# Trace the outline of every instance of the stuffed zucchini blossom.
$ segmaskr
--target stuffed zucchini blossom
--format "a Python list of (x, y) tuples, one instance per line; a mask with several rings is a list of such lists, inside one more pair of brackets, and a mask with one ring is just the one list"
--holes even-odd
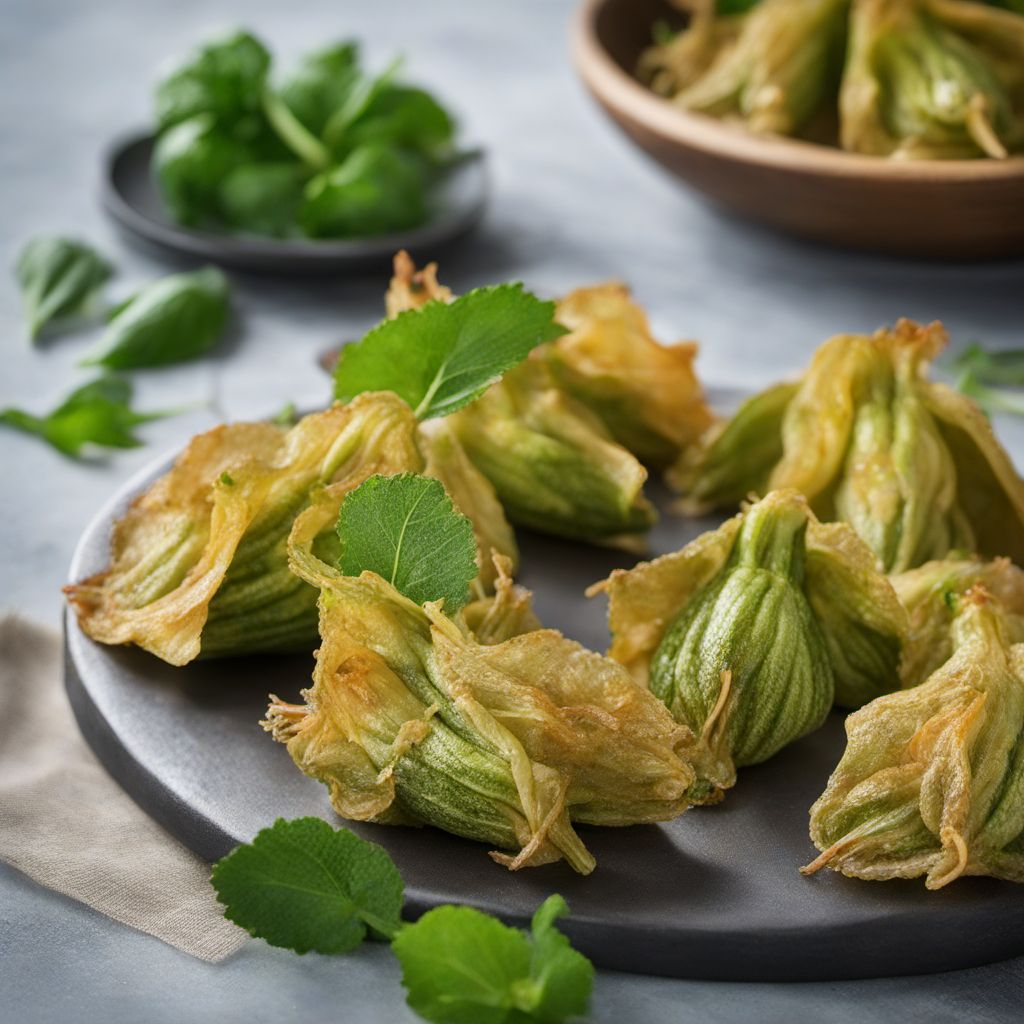
[(802, 495), (788, 489), (775, 492), (681, 550), (628, 570), (619, 570), (590, 591), (606, 590), (609, 597), (610, 656), (624, 664), (638, 681), (646, 684), (696, 737), (688, 752), (699, 778), (692, 795), (706, 802), (717, 801), (735, 782), (736, 768), (764, 761), (787, 744), (820, 727), (834, 702), (854, 707), (899, 686), (899, 659), (907, 618), (887, 580), (876, 569), (870, 552), (847, 525), (818, 523)]
[(645, 312), (632, 300), (628, 289), (621, 284), (611, 283), (573, 291), (558, 301), (556, 319), (571, 332), (537, 349), (532, 356), (547, 363), (558, 386), (597, 415), (615, 440), (650, 468), (663, 469), (676, 460), (682, 450), (698, 439), (713, 419), (693, 367), (698, 347), (691, 341), (662, 346), (653, 336)]
[[(313, 499), (336, 512), (345, 495), (371, 475), (426, 471), (440, 479), (459, 508), (475, 520), (483, 587), (494, 581), (491, 550), (515, 557), (514, 539), (491, 487), (473, 468), (449, 432), (424, 433), (406, 404), (391, 393), (374, 393), (305, 417), (289, 430), (270, 423), (225, 424), (194, 438), (168, 473), (137, 498), (113, 529), (110, 566), (101, 572), (65, 589), (82, 628), (92, 638), (105, 644), (136, 644), (175, 666), (199, 657), (268, 652), (308, 651), (316, 644), (317, 592), (288, 570), (287, 539), (295, 519)], [(327, 555), (336, 542), (328, 529), (318, 541)]]
[(564, 858), (577, 872), (589, 873), (595, 862), (571, 823), (622, 825), (671, 819), (686, 809), (694, 772), (678, 753), (688, 736), (659, 702), (616, 663), (538, 625), (530, 609), (528, 594), (512, 584), (500, 559), (497, 594), (447, 615), (439, 601), (416, 605), (374, 572), (347, 577), (317, 558), (312, 549), (329, 510), (312, 507), (296, 524), (291, 546), (293, 570), (320, 590), (320, 645), (311, 689), (304, 691), (305, 705), (290, 705), (273, 697), (264, 726), (287, 747), (298, 768), (327, 785), (333, 807), (344, 818), (390, 824), (429, 825), (497, 847), (494, 859), (514, 870)]
[(1012, 630), (999, 603), (979, 584), (958, 599), (951, 630), (952, 656), (922, 684), (875, 700), (847, 718), (847, 749), (810, 815), (810, 836), (822, 854), (802, 870), (809, 874), (827, 866), (848, 876), (872, 880), (924, 877), (928, 889), (938, 889), (965, 875), (986, 875), (1024, 883), (1024, 645), (1011, 642)]
[(941, 325), (920, 326), (904, 319), (893, 328), (881, 330), (872, 336), (840, 335), (822, 344), (800, 382), (776, 386), (747, 401), (728, 423), (712, 428), (674, 467), (669, 480), (684, 493), (684, 509), (695, 511), (734, 504), (750, 493), (788, 486), (805, 493), (819, 519), (847, 521), (868, 544), (886, 572), (901, 572), (961, 549), (1024, 562), (1024, 485), (981, 410), (969, 398), (926, 377), (928, 365), (948, 341)]

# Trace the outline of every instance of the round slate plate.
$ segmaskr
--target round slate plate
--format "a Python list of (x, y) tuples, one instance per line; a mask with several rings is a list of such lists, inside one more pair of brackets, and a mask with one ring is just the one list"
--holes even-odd
[[(618, 829), (579, 828), (597, 861), (597, 871), (584, 879), (561, 863), (511, 874), (490, 860), (485, 847), (432, 829), (393, 828), (352, 823), (346, 826), (387, 848), (406, 879), (409, 911), (416, 914), (446, 901), (471, 904), (522, 926), (551, 891), (565, 895), (573, 913), (563, 924), (575, 945), (601, 966), (650, 974), (732, 980), (821, 980), (923, 973), (968, 967), (1024, 953), (1024, 887), (972, 877), (930, 894), (920, 880), (871, 883), (847, 879), (828, 871), (806, 879), (796, 869), (816, 854), (807, 837), (807, 813), (844, 748), (842, 718), (835, 713), (820, 731), (789, 747), (765, 764), (741, 771), (737, 786), (717, 808), (693, 809), (669, 824)], [(139, 649), (103, 647), (87, 639), (69, 613), (66, 620), (67, 688), (82, 731), (107, 768), (142, 807), (193, 850), (212, 861), (281, 816), (319, 815), (337, 824), (323, 787), (296, 770), (284, 749), (258, 727), (269, 691), (292, 700), (309, 681), (313, 659), (287, 657), (208, 661), (174, 669)], [(523, 531), (523, 583), (534, 589), (540, 619), (597, 650), (607, 645), (604, 600), (585, 601), (584, 587), (631, 560), (621, 553), (567, 543)], [(81, 579), (106, 565), (110, 524), (133, 496), (170, 467), (166, 457), (133, 480), (94, 519), (78, 545), (70, 578)], [(651, 536), (653, 552), (672, 551), (717, 522), (665, 516)], [(668, 496), (654, 492), (664, 509)]]
[(429, 223), (413, 230), (354, 240), (283, 240), (254, 236), (219, 234), (188, 229), (174, 223), (165, 212), (150, 167), (154, 138), (151, 134), (134, 134), (116, 143), (107, 155), (103, 173), (101, 198), (104, 209), (124, 229), (144, 242), (179, 254), (235, 268), (284, 274), (327, 273), (372, 269), (389, 265), (395, 251), (405, 248), (415, 257), (420, 253), (430, 254), (432, 258), (470, 231), (481, 220), (490, 190), (484, 153), (478, 150), (453, 167), (436, 187), (431, 198), (435, 212)]

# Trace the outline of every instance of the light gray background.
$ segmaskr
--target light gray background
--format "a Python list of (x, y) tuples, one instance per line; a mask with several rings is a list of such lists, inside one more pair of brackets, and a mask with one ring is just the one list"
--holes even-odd
[[(117, 133), (146, 123), (155, 68), (209, 30), (244, 23), (266, 38), (281, 59), (347, 34), (364, 38), (371, 64), (380, 67), (395, 51), (408, 54), (407, 75), (434, 86), (459, 112), (467, 138), (490, 148), (496, 195), (485, 228), (441, 273), (456, 290), (517, 277), (545, 295), (614, 276), (629, 280), (665, 339), (684, 336), (702, 340), (701, 370), (706, 380), (754, 386), (800, 368), (819, 341), (840, 330), (868, 330), (902, 315), (945, 321), (958, 345), (974, 337), (993, 345), (1021, 344), (1024, 263), (961, 267), (901, 263), (804, 246), (710, 212), (630, 149), (604, 121), (583, 93), (568, 64), (566, 36), (572, 5), (566, 0), (378, 0), (356, 3), (351, 0), (173, 0), (0, 0), (0, 262), (6, 269), (23, 241), (40, 232), (74, 233), (91, 240), (114, 258), (121, 272), (109, 290), (117, 298), (170, 268), (166, 261), (128, 247), (103, 218), (95, 203), (102, 150)], [(140, 465), (222, 418), (246, 418), (273, 412), (286, 400), (309, 405), (325, 399), (329, 388), (314, 358), (327, 345), (357, 336), (380, 315), (385, 277), (293, 283), (235, 276), (239, 337), (214, 358), (183, 368), (135, 375), (141, 409), (196, 405), (188, 413), (143, 428), (148, 446), (91, 464), (72, 463), (27, 436), (0, 432), (0, 602), (56, 626), (65, 570), (79, 532), (103, 500)], [(5, 1018), (22, 1021), (266, 1021), (296, 1016), (349, 1022), (410, 1020), (388, 951), (373, 946), (343, 960), (292, 956), (252, 942), (226, 965), (206, 966), (35, 885), (0, 866), (0, 992)], [(595, 995), (595, 1021), (1007, 1021), (1019, 1018), (1024, 999), (1024, 960), (968, 972), (879, 982), (779, 986), (710, 984), (601, 974)], [(14, 285), (0, 271), (0, 337), (5, 338), (0, 402), (43, 411), (88, 375), (75, 367), (97, 332), (64, 338), (33, 351), (26, 344)], [(1024, 451), (1021, 425), (1001, 424), (1013, 451)]]

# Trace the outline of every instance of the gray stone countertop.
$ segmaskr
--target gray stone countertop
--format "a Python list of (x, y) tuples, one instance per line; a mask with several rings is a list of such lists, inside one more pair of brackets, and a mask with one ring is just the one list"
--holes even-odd
[[(513, 278), (546, 295), (614, 277), (630, 282), (664, 340), (688, 336), (702, 341), (699, 370), (707, 381), (754, 387), (801, 368), (816, 345), (835, 332), (868, 330), (901, 316), (944, 320), (957, 345), (976, 338), (1001, 347), (1023, 342), (1024, 265), (944, 266), (900, 262), (824, 249), (778, 237), (709, 210), (636, 153), (601, 117), (575, 79), (567, 57), (568, 0), (464, 0), (276, 3), (269, 0), (5, 0), (0, 8), (0, 189), (3, 211), (0, 266), (8, 268), (25, 239), (44, 232), (79, 234), (110, 254), (120, 270), (109, 291), (119, 297), (175, 266), (117, 236), (96, 203), (103, 151), (117, 135), (148, 122), (151, 81), (160, 62), (183, 51), (209, 30), (243, 24), (267, 39), (283, 62), (307, 48), (349, 35), (363, 39), (372, 65), (405, 52), (407, 76), (433, 86), (459, 112), (466, 140), (485, 144), (491, 156), (495, 196), (484, 226), (440, 271), (456, 290)], [(330, 389), (314, 357), (328, 345), (358, 336), (382, 314), (383, 274), (303, 282), (233, 274), (238, 337), (214, 357), (179, 368), (135, 374), (140, 408), (193, 406), (187, 413), (143, 427), (146, 446), (86, 464), (67, 460), (34, 439), (5, 430), (0, 435), (0, 603), (57, 626), (61, 606), (59, 588), (79, 533), (102, 501), (140, 466), (217, 421), (268, 415), (288, 400), (309, 406), (325, 400)], [(357, 1022), (410, 1020), (388, 951), (371, 947), (343, 960), (292, 956), (254, 942), (224, 965), (207, 966), (32, 883), (0, 866), (0, 979), (5, 1019), (24, 1021), (265, 1021), (298, 1018)], [(1024, 960), (940, 976), (840, 984), (776, 985), (690, 982), (601, 973), (594, 995), (594, 1021), (1007, 1021), (1018, 1018), (1024, 999)], [(89, 375), (76, 367), (96, 330), (29, 349), (13, 282), (0, 271), (0, 336), (6, 339), (0, 403), (44, 411)], [(1011, 450), (1024, 451), (1021, 425), (1002, 424)]]

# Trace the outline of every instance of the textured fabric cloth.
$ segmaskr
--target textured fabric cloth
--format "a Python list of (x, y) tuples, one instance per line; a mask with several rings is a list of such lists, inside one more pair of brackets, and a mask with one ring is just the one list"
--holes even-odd
[(248, 936), (224, 918), (209, 882), (209, 866), (171, 837), (127, 796), (99, 763), (80, 734), (63, 689), (60, 638), (49, 630), (10, 615), (0, 619), (0, 857), (39, 883), (75, 899), (116, 920), (154, 936), (205, 961), (219, 961), (237, 950)]

